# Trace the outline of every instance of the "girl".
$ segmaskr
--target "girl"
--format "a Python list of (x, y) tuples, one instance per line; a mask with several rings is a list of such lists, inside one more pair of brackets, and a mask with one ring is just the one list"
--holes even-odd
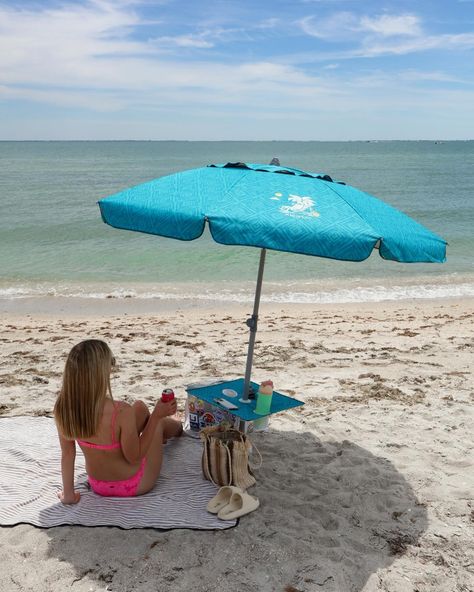
[(80, 493), (74, 490), (74, 466), (77, 442), (83, 451), (90, 486), (98, 495), (126, 497), (145, 494), (152, 489), (160, 472), (162, 461), (163, 443), (168, 438), (182, 435), (181, 423), (169, 417), (176, 412), (176, 401), (164, 403), (159, 400), (151, 414), (142, 400), (131, 404), (113, 401), (110, 384), (110, 374), (115, 361), (107, 344), (99, 340), (86, 340), (73, 347), (66, 361), (62, 387), (54, 408), (54, 415), (58, 431), (62, 454), (61, 463), (63, 490), (57, 494), (63, 504), (74, 504), (80, 501)]

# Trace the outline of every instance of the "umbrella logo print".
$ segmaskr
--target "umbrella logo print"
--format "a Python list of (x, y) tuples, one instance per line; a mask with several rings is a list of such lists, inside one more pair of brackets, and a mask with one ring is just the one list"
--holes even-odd
[[(280, 212), (288, 216), (300, 218), (307, 217), (319, 217), (320, 214), (314, 208), (315, 202), (310, 196), (302, 196), (291, 194), (290, 193), (287, 199), (290, 205), (284, 205), (279, 208)], [(281, 192), (276, 194), (270, 199), (279, 201), (282, 196)]]

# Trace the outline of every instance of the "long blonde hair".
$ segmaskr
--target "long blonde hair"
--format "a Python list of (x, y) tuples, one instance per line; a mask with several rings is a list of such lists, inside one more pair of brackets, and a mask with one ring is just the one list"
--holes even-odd
[(92, 437), (97, 433), (102, 412), (107, 395), (112, 398), (110, 383), (110, 374), (114, 359), (108, 345), (100, 340), (91, 339), (83, 341), (73, 347), (68, 356), (64, 370), (62, 387), (54, 407), (54, 415), (59, 432), (67, 439), (88, 438)]

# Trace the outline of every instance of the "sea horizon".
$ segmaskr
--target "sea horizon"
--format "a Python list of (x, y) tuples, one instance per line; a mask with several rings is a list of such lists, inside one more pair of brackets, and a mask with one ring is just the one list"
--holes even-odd
[(376, 143), (389, 142), (405, 142), (409, 143), (426, 142), (473, 142), (474, 138), (461, 138), (451, 139), (440, 137), (432, 138), (403, 139), (383, 138), (366, 138), (335, 140), (308, 139), (304, 140), (290, 139), (260, 139), (256, 140), (250, 139), (234, 139), (230, 140), (226, 139), (141, 139), (131, 138), (81, 139), (77, 138), (61, 139), (47, 139), (43, 138), (37, 139), (0, 139), (0, 143), (15, 143), (42, 142), (46, 143), (51, 142), (62, 142), (66, 143), (83, 142), (152, 142), (187, 143), (260, 143), (264, 142), (307, 143), (347, 143), (370, 142)]

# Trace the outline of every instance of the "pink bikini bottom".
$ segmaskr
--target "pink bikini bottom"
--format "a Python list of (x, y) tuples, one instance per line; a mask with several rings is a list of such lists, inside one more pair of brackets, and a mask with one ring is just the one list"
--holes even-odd
[(103, 496), (118, 497), (132, 497), (137, 495), (137, 491), (142, 477), (144, 473), (146, 463), (146, 459), (144, 457), (137, 472), (132, 476), (126, 480), (110, 481), (97, 480), (89, 476), (88, 479), (90, 485), (93, 491), (99, 495)]

